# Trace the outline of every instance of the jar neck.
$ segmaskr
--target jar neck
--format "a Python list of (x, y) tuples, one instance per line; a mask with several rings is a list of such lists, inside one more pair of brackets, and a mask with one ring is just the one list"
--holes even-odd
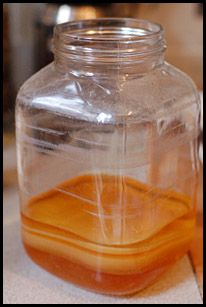
[(165, 42), (163, 30), (161, 26), (145, 20), (132, 19), (126, 18), (102, 18), (104, 19), (85, 20), (72, 22), (61, 24), (56, 26), (54, 32), (53, 49), (56, 69), (64, 73), (70, 73), (77, 76), (83, 76), (90, 77), (98, 75), (104, 76), (113, 75), (123, 75), (143, 74), (160, 66), (164, 61)]

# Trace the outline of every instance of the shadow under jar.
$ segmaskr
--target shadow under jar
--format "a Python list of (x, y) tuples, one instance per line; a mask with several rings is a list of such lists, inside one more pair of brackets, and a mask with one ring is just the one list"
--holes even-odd
[(18, 93), (16, 107), (16, 129), (19, 185), (21, 204), (22, 238), (27, 252), (35, 262), (54, 274), (85, 288), (102, 293), (116, 295), (126, 295), (140, 290), (150, 284), (188, 251), (192, 240), (195, 222), (196, 188), (198, 165), (198, 143), (200, 103), (196, 88), (189, 77), (164, 61), (165, 41), (161, 26), (142, 20), (116, 18), (76, 21), (55, 26), (53, 47), (54, 61), (25, 82)]

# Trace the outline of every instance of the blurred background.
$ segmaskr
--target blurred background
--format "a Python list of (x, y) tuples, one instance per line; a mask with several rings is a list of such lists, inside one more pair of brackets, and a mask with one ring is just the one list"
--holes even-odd
[[(16, 189), (17, 183), (14, 118), (15, 98), (19, 88), (25, 80), (41, 68), (51, 62), (53, 58), (50, 50), (51, 46), (51, 38), (55, 24), (78, 19), (86, 19), (102, 17), (130, 17), (146, 19), (159, 23), (164, 27), (165, 31), (168, 48), (166, 52), (166, 60), (188, 74), (195, 82), (201, 95), (203, 84), (202, 78), (203, 56), (203, 12), (202, 3), (103, 3), (93, 5), (90, 3), (67, 3), (3, 3), (3, 126), (4, 130), (3, 139), (3, 160), (4, 182), (5, 199), (10, 199), (12, 193), (17, 193)], [(202, 243), (202, 212), (202, 179), (200, 179), (198, 202), (200, 209), (198, 217), (200, 228), (196, 234)], [(193, 249), (194, 258), (199, 268), (201, 277), (202, 250), (195, 245)], [(199, 152), (202, 160), (202, 151)]]

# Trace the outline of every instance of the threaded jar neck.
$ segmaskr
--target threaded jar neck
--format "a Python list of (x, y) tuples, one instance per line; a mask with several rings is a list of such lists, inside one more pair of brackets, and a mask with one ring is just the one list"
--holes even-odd
[(57, 25), (54, 30), (53, 51), (56, 65), (65, 70), (68, 64), (75, 63), (89, 65), (95, 65), (102, 64), (106, 65), (110, 64), (114, 66), (114, 67), (141, 63), (148, 60), (150, 61), (157, 62), (162, 59), (165, 48), (164, 31), (160, 25), (145, 20), (125, 18), (104, 18), (100, 19), (75, 21)]

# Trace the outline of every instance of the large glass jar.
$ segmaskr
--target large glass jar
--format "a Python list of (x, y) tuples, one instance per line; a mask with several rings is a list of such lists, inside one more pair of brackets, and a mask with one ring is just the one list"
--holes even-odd
[(132, 293), (143, 288), (152, 282), (188, 251), (192, 239), (195, 222), (196, 190), (196, 182), (198, 166), (198, 147), (197, 140), (199, 125), (199, 98), (195, 86), (189, 77), (164, 61), (165, 44), (163, 30), (159, 25), (144, 20), (118, 19), (101, 19), (71, 22), (55, 26), (53, 47), (54, 61), (25, 82), (18, 94), (16, 108), (16, 128), (19, 184), (21, 204), (22, 238), (27, 252), (35, 262), (56, 275), (88, 289), (108, 294), (123, 295)]

